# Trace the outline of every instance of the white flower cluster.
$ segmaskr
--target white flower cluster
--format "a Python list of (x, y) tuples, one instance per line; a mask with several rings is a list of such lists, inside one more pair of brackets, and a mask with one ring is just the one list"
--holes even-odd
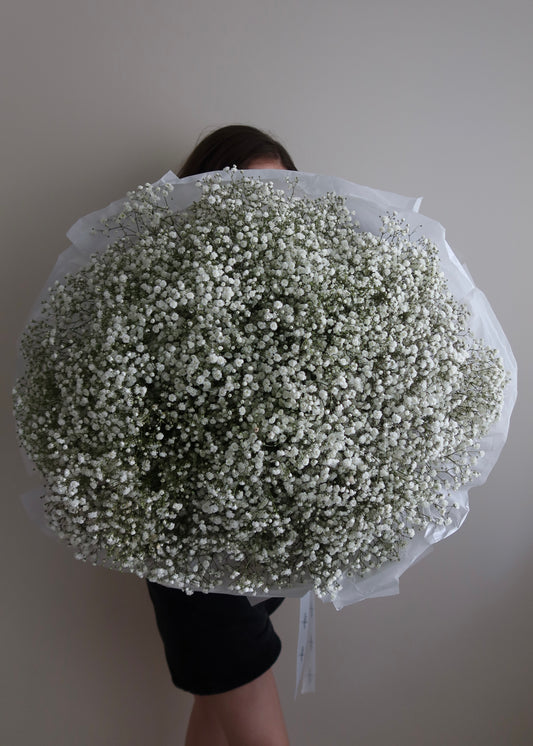
[(175, 213), (169, 206), (170, 186), (142, 187), (130, 193), (121, 213), (105, 223), (113, 242), (87, 265), (52, 288), (39, 320), (31, 323), (22, 342), (27, 371), (15, 388), (15, 410), (21, 442), (46, 480), (45, 508), (51, 527), (88, 561), (101, 562), (191, 591), (225, 585), (241, 594), (311, 582), (320, 597), (335, 593), (343, 573), (361, 575), (397, 557), (403, 544), (430, 523), (447, 524), (452, 491), (473, 479), (480, 439), (501, 414), (506, 375), (498, 354), (472, 335), (467, 326), (467, 310), (450, 295), (434, 248), (425, 237), (414, 239), (397, 215), (384, 216), (381, 235), (360, 232), (342, 197), (301, 198), (237, 171), (228, 182), (215, 174), (201, 180), (202, 196), (187, 210)]

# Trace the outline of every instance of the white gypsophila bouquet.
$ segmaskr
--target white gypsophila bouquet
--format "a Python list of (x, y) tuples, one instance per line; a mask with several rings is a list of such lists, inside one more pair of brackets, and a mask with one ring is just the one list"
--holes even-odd
[(203, 177), (200, 197), (183, 211), (173, 209), (171, 184), (147, 185), (129, 193), (121, 212), (104, 220), (109, 246), (51, 288), (38, 318), (31, 322), (21, 342), (26, 367), (13, 396), (20, 441), (45, 480), (44, 508), (50, 528), (75, 548), (78, 557), (191, 591), (223, 585), (235, 593), (265, 592), (305, 584), (323, 598), (335, 596), (343, 576), (362, 576), (399, 557), (403, 546), (429, 525), (447, 525), (455, 491), (473, 480), (482, 438), (501, 414), (507, 376), (499, 354), (468, 329), (468, 310), (449, 292), (435, 246), (394, 214), (384, 215), (378, 235), (360, 230), (343, 197), (330, 193), (314, 198), (296, 196), (296, 176), (291, 190), (276, 189), (273, 183), (234, 171)]

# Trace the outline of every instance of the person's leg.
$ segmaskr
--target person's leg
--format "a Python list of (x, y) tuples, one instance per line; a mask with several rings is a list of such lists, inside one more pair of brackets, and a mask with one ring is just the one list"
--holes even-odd
[(209, 706), (205, 707), (203, 701), (206, 697), (201, 697), (195, 696), (193, 707), (190, 715), (186, 737), (185, 746), (229, 746), (222, 727), (215, 714)]
[[(186, 746), (221, 746), (226, 743), (230, 746), (289, 746), (289, 741), (273, 672), (271, 668), (267, 672), (245, 685), (221, 694), (196, 696), (190, 724)], [(220, 738), (222, 731), (227, 741), (214, 740), (215, 736)]]

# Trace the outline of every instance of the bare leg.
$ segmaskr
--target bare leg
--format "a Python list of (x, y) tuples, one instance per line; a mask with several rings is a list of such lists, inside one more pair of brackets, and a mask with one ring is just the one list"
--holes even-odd
[(186, 737), (185, 746), (229, 746), (221, 725), (214, 713), (212, 712), (210, 707), (204, 704), (204, 700), (209, 698), (196, 696), (190, 716)]
[[(187, 734), (186, 746), (254, 746), (290, 746), (273, 672), (270, 668), (266, 673), (247, 684), (222, 694), (196, 697)], [(223, 737), (227, 740), (219, 740)]]

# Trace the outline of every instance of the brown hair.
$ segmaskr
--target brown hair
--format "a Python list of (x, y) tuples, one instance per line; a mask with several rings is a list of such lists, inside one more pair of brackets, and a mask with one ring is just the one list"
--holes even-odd
[(271, 157), (278, 158), (286, 170), (297, 170), (293, 161), (286, 149), (269, 135), (254, 127), (235, 124), (217, 129), (200, 141), (188, 157), (178, 173), (179, 178), (235, 166), (244, 170), (251, 160), (257, 157)]

